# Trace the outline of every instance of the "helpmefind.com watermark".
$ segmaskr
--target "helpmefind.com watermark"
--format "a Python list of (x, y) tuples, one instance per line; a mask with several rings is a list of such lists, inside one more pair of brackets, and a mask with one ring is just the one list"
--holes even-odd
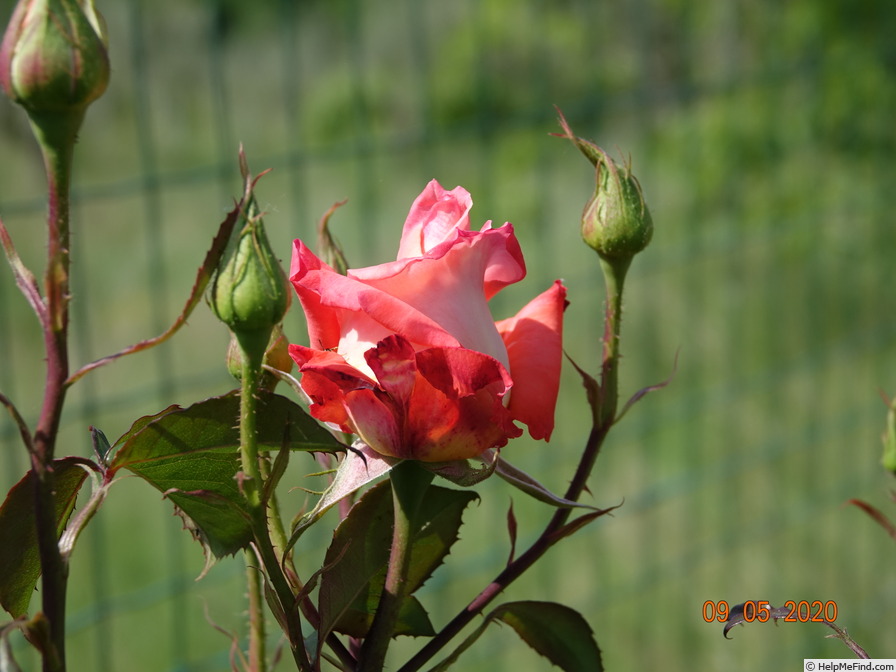
[(804, 668), (805, 672), (863, 672), (874, 671), (872, 672), (896, 671), (896, 659), (869, 659), (865, 660), (847, 659), (804, 659)]

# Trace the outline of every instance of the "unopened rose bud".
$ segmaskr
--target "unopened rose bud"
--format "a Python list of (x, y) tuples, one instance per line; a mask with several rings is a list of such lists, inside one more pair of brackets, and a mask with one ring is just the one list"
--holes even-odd
[(561, 114), (560, 121), (566, 135), (595, 167), (595, 193), (586, 205), (582, 216), (581, 231), (584, 241), (604, 259), (611, 262), (627, 263), (651, 241), (653, 233), (653, 222), (639, 183), (633, 174), (629, 163), (620, 166), (602, 149), (593, 143), (575, 136), (566, 121)]
[(281, 321), (289, 305), (290, 299), (285, 276), (265, 234), (262, 219), (253, 198), (242, 220), (242, 227), (231, 239), (217, 270), (208, 294), (208, 300), (215, 315), (230, 328), (245, 349), (248, 342), (252, 341), (254, 349), (260, 350), (256, 355), (261, 356), (267, 346), (271, 332)]
[(93, 0), (20, 0), (14, 10), (0, 48), (0, 84), (12, 99), (23, 106), (31, 115), (69, 113), (82, 115), (87, 106), (105, 92), (110, 74), (104, 22), (93, 6)]
[(587, 204), (582, 217), (582, 236), (587, 244), (608, 260), (620, 260), (632, 257), (647, 246), (653, 236), (653, 225), (651, 216), (643, 197), (640, 185), (632, 173), (630, 165), (620, 166), (601, 149), (595, 145), (593, 155), (600, 157), (595, 163), (596, 175), (596, 192)]

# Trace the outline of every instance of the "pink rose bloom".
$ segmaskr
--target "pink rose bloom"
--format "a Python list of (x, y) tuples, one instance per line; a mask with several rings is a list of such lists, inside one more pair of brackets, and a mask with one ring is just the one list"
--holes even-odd
[(426, 461), (444, 461), (472, 458), (523, 433), (514, 421), (525, 423), (534, 439), (549, 439), (553, 428), (562, 354), (562, 316), (566, 303), (564, 286), (558, 281), (527, 305), (514, 317), (495, 323), (488, 306), (489, 299), (507, 285), (521, 280), (526, 272), (521, 250), (509, 222), (494, 230), (488, 221), (479, 232), (470, 230), (469, 213), (473, 200), (460, 186), (448, 192), (432, 180), (413, 204), (403, 229), (396, 261), (338, 274), (296, 239), (290, 276), (306, 315), (311, 347), (290, 345), (290, 353), (302, 372), (301, 385), (312, 401), (311, 415), (357, 435), (381, 455)]

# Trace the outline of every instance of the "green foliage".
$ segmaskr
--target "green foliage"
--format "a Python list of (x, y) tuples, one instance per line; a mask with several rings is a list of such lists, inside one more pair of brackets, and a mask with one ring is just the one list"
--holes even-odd
[(600, 651), (594, 639), (592, 631), (586, 620), (576, 611), (564, 605), (551, 602), (529, 601), (504, 603), (487, 615), (481, 625), (447, 658), (429, 671), (444, 672), (453, 666), (461, 654), (469, 648), (482, 634), (490, 623), (497, 621), (510, 625), (529, 646), (565, 672), (602, 672), (604, 668)]
[[(324, 635), (332, 629), (354, 636), (363, 636), (370, 627), (384, 584), (389, 557), (392, 533), (393, 507), (390, 483), (386, 480), (370, 489), (353, 507), (348, 516), (336, 530), (333, 541), (327, 551), (319, 598), (319, 607)], [(411, 549), (410, 572), (407, 578), (407, 599), (400, 611), (396, 634), (423, 636), (434, 634), (428, 617), (417, 599), (412, 595), (443, 562), (458, 537), (463, 509), (479, 497), (474, 492), (430, 486), (415, 517)]]
[[(40, 564), (35, 527), (34, 502), (34, 472), (30, 471), (9, 491), (0, 511), (0, 555), (0, 606), (15, 618), (25, 615), (40, 574)], [(56, 494), (56, 519), (60, 536), (74, 508), (77, 495), (88, 474), (80, 460), (73, 458), (62, 458), (54, 461), (54, 483)]]
[[(155, 415), (141, 418), (116, 443), (114, 457), (109, 466), (110, 475), (124, 468), (138, 475), (166, 495), (184, 515), (187, 526), (216, 557), (232, 554), (247, 544), (252, 539), (249, 511), (239, 483), (239, 394), (232, 392), (224, 396), (208, 399), (185, 408), (172, 406)], [(337, 452), (343, 446), (296, 404), (282, 396), (266, 394), (260, 398), (258, 406), (259, 447), (273, 451), (281, 447), (308, 452)]]

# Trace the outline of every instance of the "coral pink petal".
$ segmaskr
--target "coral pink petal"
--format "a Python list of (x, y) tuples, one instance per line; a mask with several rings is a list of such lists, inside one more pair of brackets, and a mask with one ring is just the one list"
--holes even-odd
[(376, 383), (348, 364), (335, 352), (323, 351), (292, 344), (289, 348), (289, 353), (297, 364), (302, 375), (301, 386), (312, 402), (310, 412), (317, 419), (337, 425), (344, 431), (355, 432), (355, 428), (350, 423), (345, 408), (345, 395), (353, 390), (373, 388)]
[[(487, 299), (499, 288), (524, 278), (525, 268), (519, 247), (510, 224), (498, 229), (489, 229), (482, 232), (456, 231), (456, 236), (432, 249), (426, 257), (402, 260), (374, 267), (352, 270), (350, 276), (413, 309), (414, 314), (424, 315), (447, 333), (452, 334), (461, 347), (486, 353), (507, 365), (506, 351), (494, 324)], [(417, 344), (423, 343), (405, 328), (395, 328), (396, 332), (401, 333)], [(450, 344), (432, 339), (428, 345), (446, 347)]]
[(316, 288), (320, 283), (319, 276), (329, 273), (336, 273), (333, 269), (319, 259), (302, 241), (298, 239), (294, 241), (289, 278), (297, 293), (307, 320), (310, 343), (312, 347), (323, 349), (335, 347), (339, 343), (340, 329), (338, 314), (322, 304), (321, 297)]
[(335, 348), (346, 334), (345, 323), (352, 322), (353, 331), (364, 341), (374, 343), (386, 333), (401, 333), (414, 343), (425, 345), (458, 346), (457, 339), (431, 319), (402, 300), (351, 276), (343, 276), (319, 260), (300, 240), (295, 243), (290, 279), (296, 290), (307, 318), (310, 342), (313, 347)]
[(515, 419), (526, 424), (532, 437), (536, 439), (549, 439), (554, 426), (554, 411), (559, 390), (559, 382), (562, 359), (562, 319), (566, 304), (566, 288), (557, 280), (551, 288), (532, 300), (515, 316), (497, 323), (497, 327), (506, 345), (510, 362), (510, 370), (514, 383), (510, 398), (509, 410)]
[(406, 411), (408, 403), (412, 394), (417, 373), (417, 366), (414, 348), (407, 340), (397, 335), (391, 335), (379, 343), (376, 348), (368, 351), (365, 356), (368, 364), (375, 375), (380, 386), (387, 393)]
[(519, 436), (522, 431), (513, 424), (512, 416), (502, 403), (502, 397), (510, 385), (510, 379), (502, 365), (492, 358), (477, 352), (455, 348), (433, 348), (417, 353), (417, 362), (421, 377), (416, 384), (409, 412), (408, 434), (413, 437), (419, 459), (438, 461), (465, 459), (477, 456), (489, 448), (504, 446), (509, 438)]
[(395, 410), (373, 390), (361, 389), (347, 394), (345, 398), (346, 411), (360, 438), (378, 453), (388, 456), (402, 458), (414, 456), (405, 453), (407, 446), (402, 437), (401, 417), (396, 415)]

